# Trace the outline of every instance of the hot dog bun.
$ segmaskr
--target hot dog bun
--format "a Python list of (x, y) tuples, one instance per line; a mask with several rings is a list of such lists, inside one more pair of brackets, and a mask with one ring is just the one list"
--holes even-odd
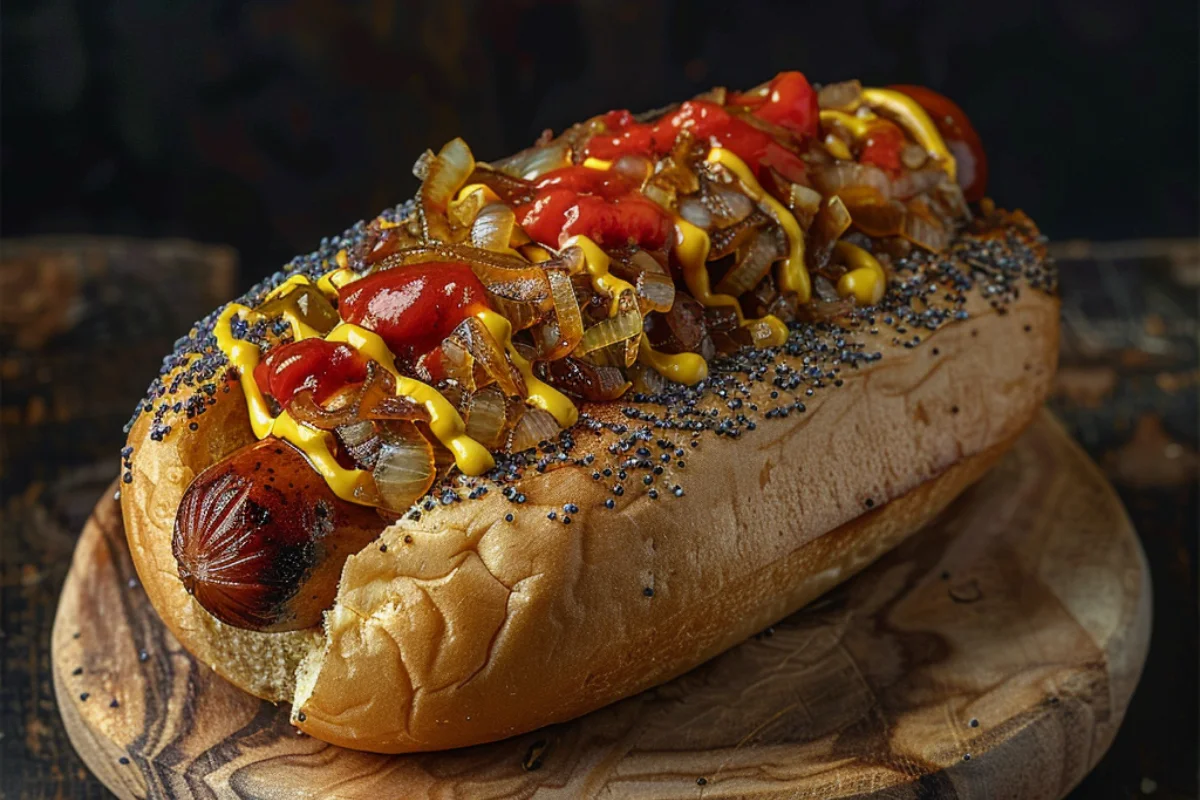
[[(1035, 227), (1023, 218), (997, 213), (960, 236), (949, 255), (914, 260), (896, 304), (908, 309), (943, 308), (937, 319), (881, 310), (849, 329), (819, 323), (796, 335), (788, 346), (718, 368), (706, 387), (650, 403), (585, 404), (568, 459), (551, 450), (513, 482), (474, 481), (471, 500), (443, 498), (388, 527), (377, 540), (349, 559), (324, 627), (271, 635), (228, 627), (213, 619), (182, 587), (171, 552), (171, 532), (178, 504), (191, 478), (252, 438), (237, 385), (218, 373), (213, 394), (168, 378), (154, 405), (167, 411), (141, 415), (131, 429), (122, 504), (135, 565), (154, 605), (183, 645), (234, 684), (267, 700), (294, 700), (293, 721), (303, 730), (331, 743), (384, 753), (468, 746), (572, 718), (678, 675), (786, 615), (867, 565), (935, 515), (991, 465), (1032, 419), (1047, 394), (1057, 358), (1058, 308)], [(828, 364), (832, 354), (860, 345), (875, 356), (838, 367), (810, 394), (785, 379)], [(644, 447), (663, 474), (640, 470), (621, 482), (620, 464)], [(965, 280), (918, 299), (915, 291), (952, 272)], [(733, 422), (690, 431), (685, 423), (711, 411)], [(642, 476), (649, 477), (659, 499), (648, 495)]]

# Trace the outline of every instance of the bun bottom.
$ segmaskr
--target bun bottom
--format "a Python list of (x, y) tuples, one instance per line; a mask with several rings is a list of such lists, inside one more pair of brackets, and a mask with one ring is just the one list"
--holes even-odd
[[(395, 753), (446, 749), (504, 738), (546, 725), (570, 720), (610, 703), (615, 689), (623, 697), (648, 689), (682, 674), (788, 616), (867, 567), (931, 521), (991, 469), (1015, 441), (1020, 431), (997, 444), (962, 460), (912, 490), (808, 542), (744, 580), (721, 589), (722, 613), (701, 619), (662, 620), (646, 639), (612, 643), (598, 673), (569, 696), (541, 697), (531, 704), (523, 692), (511, 698), (490, 697), (493, 725), (482, 719), (424, 727), (420, 740), (388, 734), (387, 738), (373, 739), (361, 736), (362, 731), (395, 732), (398, 721), (387, 717), (388, 705), (376, 702), (364, 713), (354, 697), (325, 694), (313, 703), (311, 697), (325, 652), (316, 652), (300, 668), (292, 722), (314, 737), (343, 747)], [(339, 714), (329, 712), (339, 705), (352, 710), (356, 720), (353, 729), (339, 723)], [(647, 658), (655, 664), (652, 670), (645, 669)], [(775, 598), (765, 606), (762, 598)]]

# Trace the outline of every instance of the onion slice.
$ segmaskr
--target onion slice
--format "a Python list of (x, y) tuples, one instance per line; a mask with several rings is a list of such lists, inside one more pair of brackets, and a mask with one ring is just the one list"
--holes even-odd
[(483, 207), (475, 216), (471, 224), (470, 240), (473, 246), (480, 249), (504, 253), (511, 252), (510, 247), (516, 225), (515, 214), (511, 208), (501, 203), (494, 203)]
[(893, 182), (893, 197), (903, 200), (921, 194), (938, 186), (944, 180), (948, 180), (946, 173), (940, 169), (922, 169), (908, 172)]
[(571, 278), (563, 271), (550, 271), (545, 274), (549, 282), (554, 315), (552, 333), (546, 330), (549, 326), (544, 327), (543, 340), (540, 344), (538, 355), (539, 359), (552, 360), (564, 357), (578, 346), (584, 332), (582, 316)]
[(423, 232), (427, 241), (450, 241), (450, 225), (446, 214), (451, 198), (464, 184), (474, 169), (475, 163), (469, 148), (461, 138), (455, 138), (442, 147), (436, 157), (425, 156), (414, 169), (415, 173), (425, 172), (418, 196)]
[(905, 206), (897, 199), (884, 202), (860, 202), (852, 205), (846, 204), (855, 228), (869, 236), (879, 238), (899, 235), (904, 225), (908, 212)]
[(552, 144), (531, 147), (503, 160), (492, 162), (491, 167), (500, 172), (513, 177), (528, 180), (533, 180), (553, 170), (570, 165), (572, 160), (571, 149), (567, 141), (561, 138)]
[(557, 437), (560, 429), (554, 417), (546, 411), (536, 408), (527, 408), (525, 412), (512, 431), (507, 448), (510, 453), (516, 453), (536, 447), (541, 443), (551, 441)]
[(614, 344), (626, 341), (640, 334), (642, 330), (642, 314), (635, 308), (620, 311), (616, 316), (605, 318), (585, 331), (575, 351), (581, 355), (591, 353)]
[(471, 396), (464, 414), (467, 435), (489, 449), (494, 449), (499, 446), (508, 423), (508, 402), (503, 392), (496, 384), (477, 391)]
[(367, 366), (367, 379), (361, 383), (349, 385), (340, 390), (323, 405), (315, 401), (311, 390), (299, 393), (288, 403), (288, 412), (298, 421), (320, 430), (331, 430), (362, 420), (406, 420), (427, 422), (430, 416), (423, 406), (409, 398), (394, 395), (395, 382), (392, 375), (372, 360)]
[(945, 229), (935, 221), (924, 216), (910, 211), (906, 216), (900, 234), (908, 241), (930, 252), (940, 253), (949, 245), (949, 237)]
[(738, 260), (719, 282), (715, 288), (716, 293), (737, 297), (756, 286), (770, 270), (772, 264), (786, 254), (786, 244), (783, 240), (782, 231), (776, 225), (760, 230), (739, 253)]
[(616, 367), (593, 364), (576, 358), (568, 357), (546, 364), (546, 378), (550, 383), (566, 392), (588, 401), (599, 402), (617, 400), (631, 385), (626, 379), (622, 370)]
[(861, 104), (862, 85), (857, 79), (824, 85), (818, 92), (818, 104), (821, 109), (832, 109), (852, 111)]
[(814, 271), (819, 271), (827, 265), (835, 243), (850, 226), (852, 221), (851, 216), (845, 205), (837, 195), (828, 198), (815, 217), (810, 233), (812, 243), (806, 253), (810, 268)]
[(435, 467), (434, 448), (413, 422), (394, 421), (377, 424), (381, 442), (372, 472), (382, 505), (389, 510), (396, 512), (406, 511), (429, 490), (435, 478)]
[(849, 188), (868, 187), (875, 190), (885, 200), (892, 196), (891, 180), (883, 170), (871, 164), (860, 164), (852, 162), (839, 161), (811, 170), (811, 179), (815, 188), (825, 195), (840, 194)]
[[(523, 397), (525, 393), (524, 382), (488, 329), (480, 320), (474, 317), (469, 317), (460, 323), (441, 345), (444, 365), (455, 364), (456, 372), (453, 376), (470, 391), (475, 387), (485, 386), (494, 382), (506, 395)], [(468, 377), (463, 371), (468, 368), (472, 371)]]

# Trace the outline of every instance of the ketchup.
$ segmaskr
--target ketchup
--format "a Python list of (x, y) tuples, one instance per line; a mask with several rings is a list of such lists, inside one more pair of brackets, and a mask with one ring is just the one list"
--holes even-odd
[(361, 326), (379, 335), (400, 363), (411, 366), (422, 356), (439, 345), (464, 319), (488, 308), (485, 288), (468, 265), (460, 262), (430, 262), (401, 266), (381, 271), (348, 284), (339, 291), (338, 311), (344, 321)]
[(281, 345), (270, 350), (254, 371), (254, 378), (261, 391), (272, 396), (285, 410), (299, 392), (311, 391), (316, 402), (321, 403), (336, 391), (349, 384), (360, 383), (367, 378), (367, 360), (353, 348), (344, 343), (329, 342), (317, 337)]
[(988, 162), (980, 137), (961, 108), (943, 95), (925, 87), (910, 85), (896, 85), (888, 87), (906, 94), (922, 106), (932, 119), (956, 161), (958, 181), (963, 190), (965, 198), (970, 202), (976, 202), (984, 198), (988, 176)]
[(529, 236), (540, 243), (556, 248), (573, 235), (587, 236), (601, 247), (614, 248), (633, 244), (652, 250), (664, 247), (672, 230), (671, 219), (661, 207), (641, 195), (637, 184), (612, 171), (576, 166), (560, 168), (547, 173), (535, 185), (536, 194), (531, 202), (518, 206), (515, 210), (517, 221)]
[(894, 178), (899, 177), (903, 169), (901, 153), (906, 144), (906, 137), (903, 131), (893, 123), (881, 120), (871, 127), (867, 140), (860, 152), (858, 162), (865, 164), (872, 164), (881, 168)]
[[(693, 100), (683, 103), (677, 111), (651, 123), (638, 123), (628, 111), (613, 111), (601, 117), (608, 131), (591, 138), (584, 147), (584, 155), (612, 161), (627, 153), (660, 156), (669, 152), (681, 130), (690, 130), (697, 140), (732, 151), (758, 174), (767, 167), (773, 168), (791, 182), (804, 182), (805, 164), (797, 155), (781, 145), (769, 134), (732, 114), (725, 107), (709, 101)], [(802, 140), (816, 136), (819, 128), (819, 112), (816, 94), (801, 73), (784, 71), (772, 81), (765, 95), (732, 95), (728, 104), (747, 107), (753, 116), (786, 129)]]

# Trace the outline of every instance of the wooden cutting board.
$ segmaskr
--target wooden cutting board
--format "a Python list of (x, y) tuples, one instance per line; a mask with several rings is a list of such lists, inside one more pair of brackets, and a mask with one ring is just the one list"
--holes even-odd
[(387, 757), (341, 749), (299, 734), (288, 723), (287, 710), (245, 695), (189, 656), (160, 623), (137, 582), (125, 543), (119, 509), (110, 495), (101, 500), (80, 539), (58, 609), (52, 644), (58, 702), (71, 740), (89, 767), (120, 797), (193, 798), (625, 797), (894, 798), (1059, 798), (1092, 768), (1113, 740), (1141, 671), (1150, 631), (1150, 583), (1141, 549), (1119, 500), (1097, 469), (1049, 415), (1043, 415), (995, 469), (930, 526), (856, 578), (758, 636), (678, 679), (578, 720), (493, 744), (443, 753)]

